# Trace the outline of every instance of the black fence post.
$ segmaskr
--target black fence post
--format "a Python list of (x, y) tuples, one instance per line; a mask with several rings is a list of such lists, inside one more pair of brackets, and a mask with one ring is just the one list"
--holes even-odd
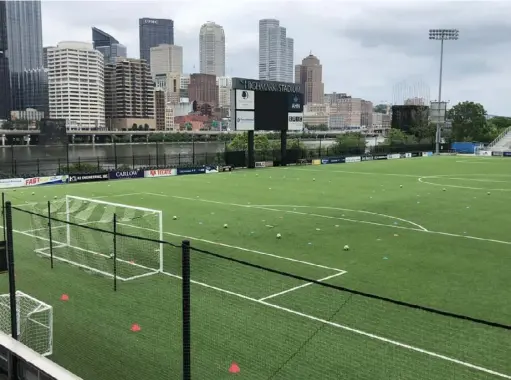
[(114, 166), (115, 170), (117, 170), (118, 164), (117, 155), (117, 151), (116, 142), (114, 139), (113, 143), (114, 149)]
[(114, 213), (113, 218), (113, 290), (117, 292), (117, 217), (116, 213)]
[(183, 352), (183, 380), (191, 380), (191, 314), (190, 277), (190, 241), (184, 239), (182, 242), (182, 306), (183, 340), (182, 344)]
[(37, 164), (37, 174), (39, 177), (40, 173), (40, 162), (39, 158), (36, 160)]
[(156, 167), (159, 168), (159, 149), (158, 142), (154, 143), (156, 144)]
[(12, 142), (11, 143), (11, 174), (14, 175), (16, 173), (15, 168), (15, 163), (14, 146)]
[[(5, 205), (5, 215), (7, 230), (7, 258), (9, 282), (10, 308), (11, 330), (11, 335), (13, 339), (18, 340), (17, 319), (17, 307), (16, 296), (15, 275), (13, 245), (13, 236), (12, 213), (11, 202), (7, 201)], [(18, 379), (18, 373), (17, 357), (11, 353), (9, 356), (9, 379)]]
[(195, 139), (193, 133), (192, 136), (192, 164), (195, 165)]
[(66, 162), (67, 170), (67, 174), (70, 174), (70, 170), (69, 153), (69, 141), (66, 145)]
[(3, 235), (3, 240), (6, 241), (6, 235), (5, 210), (5, 193), (2, 192), (1, 197), (2, 206), (1, 204), (2, 223)]
[(52, 234), (51, 214), (51, 206), (50, 201), (47, 202), (48, 220), (48, 232), (50, 256), (50, 264), (52, 270), (54, 267), (53, 253)]

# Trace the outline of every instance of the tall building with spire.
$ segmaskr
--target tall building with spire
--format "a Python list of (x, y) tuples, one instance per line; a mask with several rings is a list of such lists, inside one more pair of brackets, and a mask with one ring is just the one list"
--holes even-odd
[(259, 79), (263, 80), (289, 82), (293, 82), (293, 71), (294, 41), (292, 38), (287, 37), (287, 33), (286, 28), (280, 26), (279, 20), (273, 19), (263, 19), (259, 21)]
[(201, 26), (199, 37), (200, 73), (214, 75), (218, 77), (225, 77), (225, 35), (223, 27), (213, 22), (207, 22)]
[(324, 99), (324, 85), (322, 81), (322, 66), (318, 58), (311, 53), (303, 59), (301, 64), (295, 65), (295, 83), (300, 83), (304, 91), (304, 104), (322, 104)]

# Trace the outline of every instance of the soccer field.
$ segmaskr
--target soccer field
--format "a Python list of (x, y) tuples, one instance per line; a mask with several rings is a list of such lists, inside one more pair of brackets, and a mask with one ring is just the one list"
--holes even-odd
[[(339, 165), (301, 166), (139, 180), (127, 180), (6, 190), (5, 198), (21, 209), (44, 212), (47, 200), (59, 208), (67, 195), (163, 211), (163, 239), (179, 246), (184, 238), (190, 240), (193, 247), (213, 253), (191, 252), (191, 282), (192, 379), (347, 379), (390, 380), (401, 379), (511, 379), (511, 281), (511, 160), (453, 156), (367, 162)], [(52, 270), (30, 216), (13, 210), (16, 288), (54, 306), (54, 352), (49, 358), (87, 380), (181, 379), (182, 373), (181, 248), (163, 247), (163, 273), (148, 273), (145, 267), (159, 266), (159, 244), (120, 237), (116, 250), (123, 259), (117, 270), (129, 281), (119, 281), (116, 293), (111, 278), (55, 259)], [(69, 247), (56, 245), (53, 253), (89, 260), (86, 249), (100, 265), (111, 265), (109, 236), (85, 229), (76, 232), (74, 246), (82, 247), (85, 253), (69, 252)], [(122, 233), (158, 239), (157, 225), (134, 221), (122, 224)], [(98, 207), (87, 215), (91, 223), (102, 217)], [(7, 277), (0, 277), (2, 293), (8, 292)], [(320, 281), (337, 287), (326, 287), (296, 277)], [(464, 319), (446, 315), (450, 313), (469, 317)], [(144, 269), (135, 265), (144, 260)]]

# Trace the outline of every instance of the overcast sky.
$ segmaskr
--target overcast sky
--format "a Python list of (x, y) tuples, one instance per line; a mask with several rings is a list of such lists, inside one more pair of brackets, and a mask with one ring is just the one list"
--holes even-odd
[(198, 38), (200, 27), (205, 21), (213, 21), (223, 26), (226, 34), (226, 75), (253, 78), (258, 78), (258, 20), (264, 18), (278, 18), (295, 42), (294, 64), (298, 63), (311, 52), (319, 58), (323, 66), (323, 80), (326, 92), (343, 92), (378, 103), (396, 101), (413, 92), (423, 92), (428, 85), (430, 100), (438, 99), (438, 79), (441, 42), (428, 40), (428, 28), (457, 28), (460, 32), (460, 40), (445, 42), (443, 94), (441, 99), (449, 101), (451, 105), (467, 100), (483, 103), (489, 114), (511, 116), (511, 1), (494, 2), (488, 1), (467, 2), (457, 1), (417, 1), (409, 0), (401, 2), (374, 1), (370, 2), (333, 0), (246, 0), (120, 1), (58, 1), (42, 0), (44, 46), (50, 46), (64, 40), (91, 41), (91, 27), (95, 26), (112, 35), (128, 47), (128, 57), (139, 58), (138, 19), (142, 17), (169, 18), (175, 21), (175, 44), (184, 47), (184, 69), (188, 74), (199, 70)]

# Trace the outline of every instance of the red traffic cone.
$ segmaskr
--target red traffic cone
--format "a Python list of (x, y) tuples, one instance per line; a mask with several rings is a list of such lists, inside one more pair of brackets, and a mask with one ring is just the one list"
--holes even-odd
[(141, 329), (141, 327), (137, 324), (136, 323), (131, 326), (131, 331), (134, 332), (139, 332)]
[(240, 372), (240, 368), (237, 363), (233, 362), (230, 366), (229, 368), (229, 372), (232, 373), (238, 373)]
[(61, 301), (67, 301), (69, 300), (69, 296), (66, 294), (62, 294), (60, 298)]

